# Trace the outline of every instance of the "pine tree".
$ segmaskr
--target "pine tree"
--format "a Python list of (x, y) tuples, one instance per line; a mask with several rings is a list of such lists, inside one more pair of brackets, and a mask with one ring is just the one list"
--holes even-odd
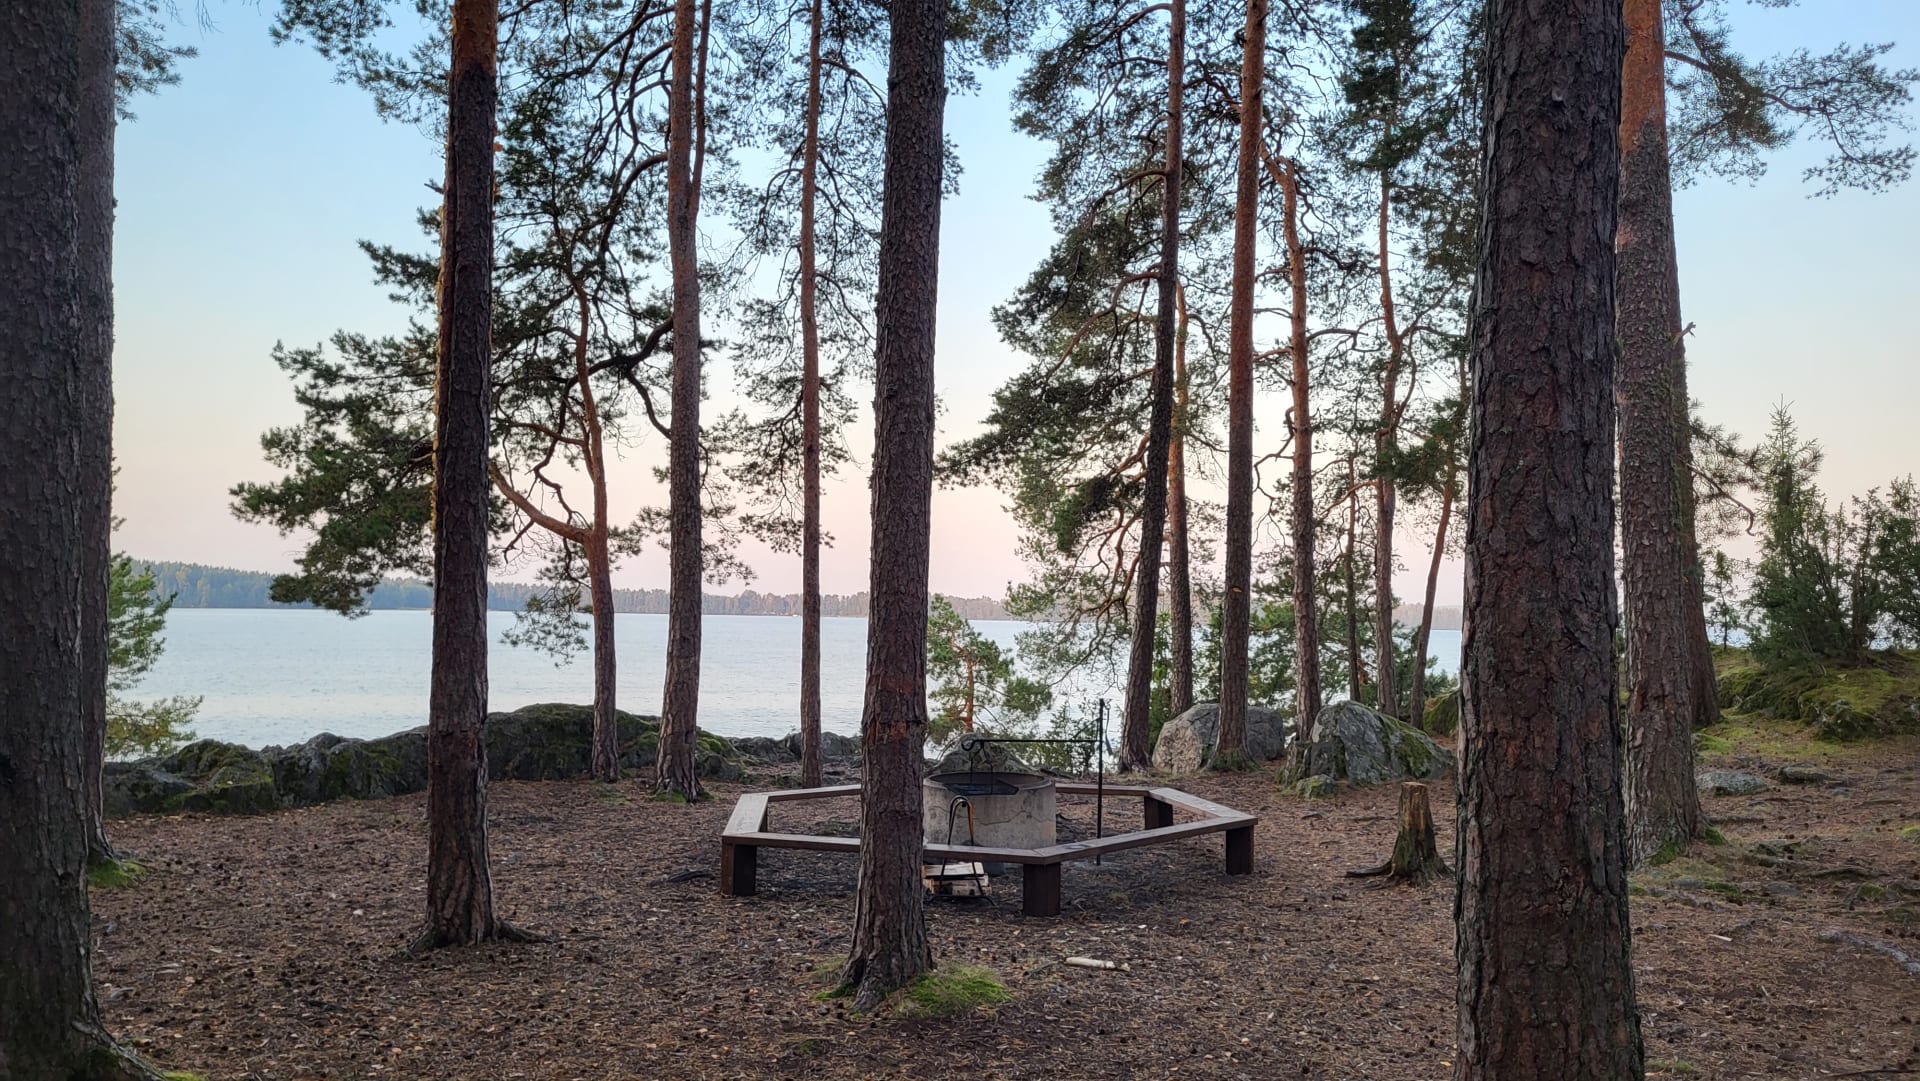
[(1485, 195), (1474, 300), (1473, 356), (1459, 837), (1457, 1078), (1461, 1081), (1621, 1081), (1645, 1073), (1631, 959), (1613, 596), (1613, 302), (1622, 53), (1626, 43), (1620, 4), (1609, 0), (1488, 0), (1486, 28)]

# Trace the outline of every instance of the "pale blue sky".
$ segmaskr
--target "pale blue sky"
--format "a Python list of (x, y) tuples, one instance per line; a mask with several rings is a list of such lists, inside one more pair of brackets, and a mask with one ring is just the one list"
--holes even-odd
[[(119, 132), (116, 356), (119, 547), (140, 556), (285, 570), (299, 542), (231, 519), (226, 491), (235, 481), (270, 477), (256, 444), (262, 429), (297, 419), (288, 384), (267, 356), (275, 340), (316, 344), (339, 327), (374, 331), (402, 326), (406, 316), (373, 284), (356, 239), (417, 244), (414, 217), (439, 169), (438, 148), (414, 129), (379, 122), (362, 92), (332, 83), (328, 66), (303, 47), (271, 45), (263, 12), (234, 4), (215, 9), (216, 31), (181, 30), (202, 52), (183, 66), (184, 84), (135, 104), (140, 118)], [(1798, 177), (1810, 154), (1788, 151), (1757, 186), (1707, 181), (1677, 196), (1683, 310), (1697, 328), (1690, 342), (1694, 391), (1709, 418), (1753, 435), (1782, 400), (1828, 448), (1827, 488), (1844, 494), (1920, 466), (1920, 330), (1907, 307), (1920, 292), (1920, 187), (1811, 201)], [(997, 386), (1023, 362), (997, 340), (987, 313), (1022, 281), (1052, 239), (1045, 211), (1027, 198), (1044, 149), (1011, 131), (1007, 99), (1012, 73), (988, 73), (979, 93), (951, 101), (948, 121), (965, 167), (961, 195), (944, 209), (939, 369), (944, 439), (970, 434)], [(1899, 40), (1892, 64), (1920, 67), (1920, 3), (1915, 0), (1810, 0), (1805, 11), (1736, 10), (1740, 48), (1754, 54), (1841, 41)], [(937, 496), (933, 588), (949, 593), (997, 595), (1022, 573), (998, 494), (966, 491)], [(865, 589), (866, 485), (856, 474), (828, 486), (827, 520), (840, 542), (824, 559), (825, 588), (834, 593)], [(658, 448), (642, 445), (621, 473), (615, 503), (632, 508), (653, 490), (647, 469)], [(799, 584), (796, 560), (758, 553), (759, 589), (789, 592)], [(618, 574), (622, 586), (661, 585), (664, 560), (633, 560)], [(1403, 545), (1402, 560), (1424, 567), (1421, 550)], [(872, 449), (863, 428), (854, 445), (863, 462)], [(1459, 598), (1452, 576), (1440, 588), (1443, 603)]]

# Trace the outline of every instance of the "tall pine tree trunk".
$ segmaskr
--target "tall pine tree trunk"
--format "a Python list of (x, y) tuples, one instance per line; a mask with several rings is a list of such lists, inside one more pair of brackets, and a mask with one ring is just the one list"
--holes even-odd
[(90, 974), (91, 932), (87, 890), (94, 727), (104, 713), (105, 606), (90, 603), (94, 541), (105, 542), (111, 477), (98, 458), (111, 416), (101, 389), (111, 382), (111, 176), (88, 175), (111, 166), (114, 6), (106, 0), (21, 5), (0, 27), (0, 134), (0, 276), (0, 361), (10, 380), (0, 405), (0, 545), (9, 563), (0, 577), (0, 869), (0, 1076), (28, 1081), (65, 1081), (158, 1076), (113, 1045), (102, 1028)]
[[(89, 416), (99, 421), (81, 429), (87, 489), (112, 490), (113, 343), (111, 247), (114, 217), (115, 70), (114, 36), (102, 37), (85, 28), (81, 39), (80, 228), (86, 237), (107, 247), (107, 257), (90, 259), (85, 266), (83, 303), (91, 310), (110, 314), (85, 326), (88, 355), (109, 359), (82, 369)], [(81, 666), (87, 737), (86, 797), (90, 867), (109, 864), (119, 859), (104, 829), (103, 801), (109, 665), (107, 636), (83, 633)], [(82, 628), (108, 625), (112, 519), (110, 499), (88, 507), (85, 521)]]
[(1307, 742), (1322, 701), (1319, 625), (1316, 586), (1317, 523), (1313, 489), (1313, 426), (1310, 405), (1309, 343), (1306, 312), (1308, 300), (1304, 245), (1299, 233), (1300, 197), (1296, 165), (1290, 160), (1280, 161), (1264, 151), (1268, 171), (1283, 190), (1283, 233), (1289, 276), (1290, 326), (1289, 345), (1293, 440), (1290, 529), (1295, 625), (1295, 665), (1296, 730), (1298, 742)]
[(1408, 720), (1423, 725), (1426, 712), (1425, 678), (1438, 579), (1444, 555), (1455, 495), (1455, 478), (1450, 469), (1442, 490), (1440, 515), (1423, 597), (1423, 609), (1415, 637), (1413, 663), (1408, 701)]
[(1194, 704), (1193, 617), (1189, 520), (1186, 486), (1185, 446), (1190, 414), (1190, 397), (1185, 352), (1189, 324), (1183, 285), (1178, 292), (1179, 321), (1175, 355), (1175, 416), (1168, 463), (1167, 560), (1169, 637), (1169, 711), (1176, 717)]
[(1165, 529), (1168, 461), (1172, 421), (1173, 359), (1177, 329), (1177, 308), (1180, 192), (1182, 187), (1183, 102), (1185, 35), (1185, 0), (1169, 0), (1168, 86), (1167, 125), (1162, 182), (1161, 252), (1157, 269), (1158, 303), (1155, 325), (1155, 360), (1150, 388), (1151, 397), (1140, 530), (1140, 549), (1133, 581), (1135, 600), (1126, 693), (1125, 716), (1118, 766), (1121, 771), (1145, 770), (1150, 764), (1150, 706), (1162, 544)]
[(946, 0), (893, 0), (890, 9), (889, 93), (878, 275), (875, 440), (872, 486), (871, 605), (862, 735), (864, 762), (858, 883), (852, 946), (842, 976), (857, 1009), (868, 1010), (933, 967), (923, 912), (921, 768), (927, 721), (926, 680), (931, 505), (935, 405), (934, 374), (939, 234), (944, 156)]
[(1364, 669), (1360, 653), (1358, 633), (1357, 586), (1355, 558), (1357, 544), (1358, 490), (1357, 473), (1354, 458), (1348, 457), (1348, 492), (1349, 518), (1343, 567), (1345, 580), (1345, 642), (1348, 665), (1349, 699), (1357, 702), (1361, 698)]
[(1614, 285), (1621, 55), (1625, 42), (1619, 0), (1489, 0), (1483, 174), (1487, 182), (1475, 288), (1467, 556), (1457, 924), (1459, 1081), (1618, 1081), (1641, 1078), (1644, 1066), (1632, 971), (1614, 636), (1616, 621), (1613, 581)]
[(672, 277), (672, 410), (668, 475), (670, 508), (669, 622), (663, 709), (657, 748), (656, 785), (660, 792), (693, 801), (702, 795), (696, 768), (696, 740), (700, 675), (703, 565), (700, 443), (701, 349), (696, 220), (698, 192), (694, 166), (696, 14), (695, 0), (676, 0), (668, 129), (668, 236)]
[(1375, 438), (1375, 476), (1376, 530), (1374, 552), (1374, 576), (1375, 666), (1377, 674), (1376, 705), (1381, 712), (1397, 717), (1404, 714), (1398, 695), (1398, 682), (1394, 656), (1393, 588), (1396, 489), (1392, 459), (1397, 444), (1398, 408), (1398, 382), (1405, 347), (1397, 322), (1392, 286), (1388, 229), (1391, 203), (1391, 181), (1384, 172), (1380, 179), (1380, 194), (1377, 219), (1377, 264), (1384, 329), (1388, 344), (1388, 358), (1383, 380), (1380, 421)]
[(1664, 46), (1661, 0), (1625, 0), (1628, 46), (1622, 84), (1617, 292), (1620, 353), (1617, 390), (1622, 542), (1628, 683), (1625, 794), (1629, 856), (1636, 864), (1700, 836), (1703, 820), (1694, 773), (1693, 727), (1697, 718), (1694, 628), (1688, 611), (1702, 609), (1693, 580), (1699, 569), (1691, 532), (1688, 409), (1665, 117)]
[(491, 325), (491, 277), (493, 262), (493, 162), (497, 92), (498, 0), (458, 0), (453, 11), (446, 174), (439, 295), (434, 478), (434, 597), (429, 728), (428, 853), (427, 923), (417, 948), (469, 944), (501, 937), (503, 927), (495, 914), (490, 876), (486, 814), (487, 599)]
[(817, 321), (816, 218), (821, 97), (824, 0), (813, 0), (811, 7), (805, 143), (801, 182), (799, 253), (799, 298), (803, 356), (802, 397), (803, 486), (801, 699), (800, 703), (801, 783), (806, 788), (822, 784), (821, 721), (821, 686), (820, 505), (821, 495), (819, 330)]
[(1222, 613), (1219, 725), (1215, 759), (1230, 768), (1244, 760), (1248, 700), (1253, 476), (1253, 338), (1256, 228), (1258, 212), (1266, 13), (1265, 0), (1248, 0), (1243, 36), (1229, 334), (1228, 443), (1225, 579)]

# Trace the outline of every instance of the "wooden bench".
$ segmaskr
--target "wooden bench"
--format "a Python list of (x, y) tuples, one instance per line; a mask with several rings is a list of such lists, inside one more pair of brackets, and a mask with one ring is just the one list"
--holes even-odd
[[(1057, 916), (1061, 907), (1062, 863), (1212, 833), (1224, 833), (1226, 874), (1240, 875), (1252, 872), (1255, 817), (1172, 788), (1106, 785), (1105, 794), (1142, 799), (1143, 826), (1142, 830), (1037, 849), (1018, 849), (926, 843), (923, 858), (929, 861), (990, 861), (1020, 865), (1022, 871), (1022, 913), (1031, 916)], [(721, 838), (720, 892), (728, 896), (752, 896), (757, 890), (757, 853), (762, 847), (857, 854), (860, 842), (857, 838), (781, 833), (770, 830), (771, 805), (781, 802), (860, 795), (858, 784), (742, 794)], [(1101, 789), (1094, 784), (1061, 782), (1055, 786), (1059, 795), (1093, 796)], [(1200, 816), (1198, 820), (1175, 824), (1175, 807)]]

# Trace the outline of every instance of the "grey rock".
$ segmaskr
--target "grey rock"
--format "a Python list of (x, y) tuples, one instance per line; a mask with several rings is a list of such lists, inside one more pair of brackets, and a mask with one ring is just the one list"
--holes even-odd
[(1311, 740), (1297, 748), (1287, 776), (1295, 780), (1323, 775), (1359, 786), (1377, 785), (1395, 780), (1431, 779), (1444, 775), (1453, 765), (1453, 753), (1410, 725), (1350, 700), (1325, 706), (1315, 718)]
[(115, 817), (146, 811), (158, 811), (171, 800), (194, 790), (192, 782), (162, 769), (152, 762), (107, 762), (104, 768), (103, 805), (106, 816)]
[[(1219, 703), (1199, 703), (1164, 724), (1154, 748), (1151, 761), (1154, 768), (1173, 772), (1196, 772), (1209, 766), (1218, 742), (1219, 722)], [(1250, 704), (1247, 708), (1245, 750), (1248, 757), (1257, 762), (1271, 761), (1284, 756), (1290, 726), (1287, 718), (1276, 711)]]
[(1787, 765), (1776, 771), (1776, 778), (1782, 783), (1800, 785), (1825, 785), (1834, 781), (1835, 777), (1832, 773), (1814, 767), (1797, 765)]
[(983, 742), (970, 748), (962, 746), (967, 737), (963, 735), (955, 737), (938, 749), (927, 765), (927, 775), (963, 772), (1039, 773), (1014, 748), (1013, 744)]
[(1696, 777), (1697, 786), (1702, 794), (1717, 796), (1738, 795), (1748, 795), (1763, 791), (1770, 786), (1763, 778), (1751, 774), (1724, 770), (1714, 770), (1700, 773)]
[(1329, 798), (1337, 792), (1338, 783), (1332, 777), (1321, 774), (1302, 778), (1294, 782), (1289, 789), (1293, 795), (1306, 799)]

